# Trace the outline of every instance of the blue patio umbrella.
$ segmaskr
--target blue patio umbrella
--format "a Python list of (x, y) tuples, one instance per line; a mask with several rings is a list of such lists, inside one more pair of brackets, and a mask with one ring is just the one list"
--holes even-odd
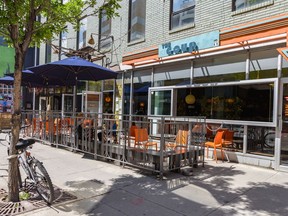
[(76, 101), (76, 86), (78, 80), (95, 81), (103, 80), (108, 79), (113, 79), (117, 78), (118, 73), (115, 72), (109, 69), (93, 63), (79, 57), (73, 56), (62, 60), (49, 63), (32, 67), (27, 68), (36, 74), (44, 76), (49, 80), (50, 78), (61, 79), (70, 82), (75, 82), (74, 88), (73, 107), (74, 107), (73, 111), (73, 115), (75, 115)]
[(14, 81), (14, 78), (10, 76), (5, 76), (0, 78), (0, 83), (3, 84), (9, 85), (13, 85)]
[[(58, 79), (52, 78), (49, 79), (43, 76), (39, 75), (36, 74), (29, 70), (23, 70), (22, 73), (22, 78), (21, 82), (22, 86), (35, 87), (45, 87), (64, 86), (68, 86), (75, 85), (75, 82)], [(9, 85), (13, 85), (14, 79), (14, 73), (10, 73), (5, 75), (13, 78), (12, 84)], [(12, 79), (6, 78), (7, 80), (11, 80)], [(0, 78), (0, 82), (1, 84), (1, 80)]]
[(115, 72), (109, 69), (93, 63), (79, 57), (70, 57), (65, 59), (45, 64), (27, 68), (36, 74), (44, 76), (48, 78), (48, 80), (51, 78), (62, 79), (68, 81), (88, 80), (99, 81), (97, 80), (113, 79), (117, 78), (118, 73)]

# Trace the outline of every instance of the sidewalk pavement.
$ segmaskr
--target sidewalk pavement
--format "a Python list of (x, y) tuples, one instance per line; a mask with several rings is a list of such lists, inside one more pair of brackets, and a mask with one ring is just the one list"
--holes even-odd
[[(69, 150), (52, 147), (36, 142), (32, 150), (32, 154), (43, 163), (51, 177), (53, 184), (71, 194), (76, 195), (77, 199), (71, 200), (25, 213), (20, 215), (55, 216), (68, 216), (80, 215), (91, 216), (95, 215), (108, 216), (136, 216), (140, 215), (159, 216), (210, 215), (214, 216), (231, 215), (287, 215), (288, 209), (288, 173), (279, 172), (268, 169), (239, 164), (207, 160), (204, 168), (200, 167), (195, 169), (193, 175), (188, 177), (177, 173), (170, 173), (166, 175), (164, 180), (160, 180), (151, 174), (140, 171), (127, 166), (123, 167), (111, 163), (94, 160), (87, 157), (83, 154), (70, 152)], [(3, 169), (7, 168), (7, 162), (6, 147), (0, 144), (0, 176), (6, 173)], [(0, 178), (0, 188), (7, 189), (7, 177)]]

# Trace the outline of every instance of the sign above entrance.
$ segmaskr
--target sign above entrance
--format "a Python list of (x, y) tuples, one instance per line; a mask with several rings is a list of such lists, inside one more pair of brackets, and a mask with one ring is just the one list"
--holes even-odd
[(197, 52), (197, 51), (205, 49), (214, 47), (219, 46), (219, 32), (218, 30), (216, 31), (210, 32), (179, 40), (166, 43), (159, 45), (158, 52), (159, 57), (165, 57), (185, 53)]
[(288, 60), (288, 47), (284, 47), (282, 48), (277, 48), (277, 51), (284, 57), (287, 62)]

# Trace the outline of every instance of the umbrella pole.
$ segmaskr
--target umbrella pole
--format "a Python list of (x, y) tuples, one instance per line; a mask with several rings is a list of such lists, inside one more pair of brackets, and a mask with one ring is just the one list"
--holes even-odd
[(76, 148), (77, 142), (77, 134), (76, 136), (77, 126), (76, 128), (77, 123), (76, 120), (77, 122), (76, 115), (76, 106), (77, 90), (77, 76), (76, 78), (76, 82), (73, 88), (73, 104), (72, 115), (72, 119), (74, 119), (74, 130), (72, 131), (76, 132), (74, 134), (74, 144), (73, 148)]

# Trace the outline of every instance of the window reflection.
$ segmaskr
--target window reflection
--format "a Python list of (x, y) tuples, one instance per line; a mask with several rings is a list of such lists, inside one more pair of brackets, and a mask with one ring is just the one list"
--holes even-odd
[(247, 153), (263, 155), (268, 156), (272, 156), (274, 155), (275, 137), (275, 130), (274, 128), (264, 127), (248, 126), (247, 146)]
[[(202, 87), (187, 89), (177, 89), (177, 116), (193, 116), (198, 115), (205, 116), (210, 119), (218, 119), (241, 120), (251, 121), (272, 122), (273, 120), (273, 102), (274, 88), (273, 83), (254, 84), (236, 85), (227, 86), (209, 87), (202, 88)], [(187, 103), (186, 99), (189, 94), (191, 94), (195, 97), (195, 101), (191, 104)]]
[(100, 26), (99, 43), (99, 49), (100, 51), (107, 50), (111, 49), (112, 43), (111, 39), (109, 37), (111, 34), (111, 19), (107, 16), (106, 11), (107, 10), (102, 10), (101, 13), (100, 22)]
[(172, 4), (171, 15), (171, 29), (173, 29), (181, 27), (189, 24), (194, 23), (195, 9), (195, 0), (174, 0)]
[(137, 40), (144, 39), (145, 35), (145, 31), (146, 13), (146, 0), (130, 0), (130, 9), (129, 32), (129, 42), (131, 42)]
[(152, 91), (151, 94), (151, 115), (171, 115), (171, 90), (166, 90), (162, 91)]
[(147, 114), (148, 96), (148, 91), (150, 86), (151, 88), (151, 82), (146, 82), (144, 83), (136, 83), (134, 84), (134, 88), (133, 101), (134, 99), (133, 113), (137, 115), (145, 115)]
[(233, 0), (233, 11), (235, 11), (247, 8), (248, 7), (250, 7), (261, 3), (271, 1), (269, 0)]

